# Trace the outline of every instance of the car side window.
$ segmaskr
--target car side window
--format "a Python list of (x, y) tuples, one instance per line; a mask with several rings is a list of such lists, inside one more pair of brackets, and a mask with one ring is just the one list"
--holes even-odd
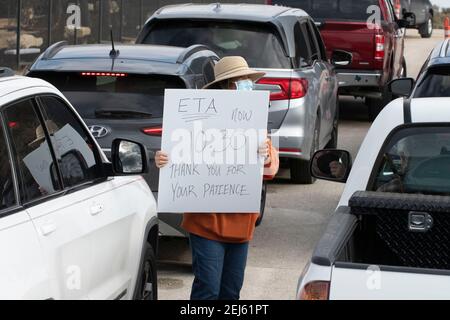
[(101, 166), (94, 142), (74, 114), (70, 110), (66, 103), (54, 96), (42, 96), (38, 98), (41, 103), (43, 116), (58, 160), (61, 173), (63, 179), (64, 187), (73, 187), (84, 183), (89, 182), (101, 177)]
[[(13, 207), (17, 204), (12, 171), (11, 160), (5, 137), (3, 124), (4, 123), (0, 122), (0, 173), (1, 171), (0, 180), (0, 211)], [(14, 126), (16, 124), (12, 123), (10, 125)]]
[(374, 179), (369, 188), (370, 191), (403, 193), (432, 194), (450, 196), (450, 168), (449, 164), (450, 156), (450, 131), (448, 127), (409, 127), (400, 130), (395, 133), (384, 146), (379, 156), (380, 160), (378, 165), (374, 168)]
[(214, 72), (214, 65), (215, 67), (214, 60), (212, 59), (208, 59), (204, 61), (202, 71), (204, 79), (204, 83), (205, 85), (215, 80)]
[(320, 54), (319, 49), (316, 43), (315, 36), (311, 26), (309, 23), (306, 23), (305, 26), (307, 31), (309, 42), (310, 47), (311, 51), (311, 61), (318, 60), (320, 60)]
[(296, 23), (294, 27), (294, 34), (296, 46), (296, 57), (299, 68), (300, 67), (307, 65), (311, 62), (310, 55), (307, 42), (307, 37), (303, 27), (305, 23), (299, 24), (301, 23)]
[(3, 113), (7, 124), (9, 133), (12, 143), (13, 152), (17, 164), (21, 193), (21, 201), (26, 203), (52, 194), (62, 189), (57, 173), (54, 169), (54, 160), (47, 139), (47, 133), (39, 119), (37, 112), (37, 105), (33, 99), (27, 99), (13, 104), (7, 107)]
[(311, 24), (312, 29), (314, 33), (317, 43), (320, 55), (321, 55), (321, 59), (325, 60), (327, 59), (327, 55), (325, 46), (322, 38), (320, 32), (316, 26), (313, 22), (310, 22)]

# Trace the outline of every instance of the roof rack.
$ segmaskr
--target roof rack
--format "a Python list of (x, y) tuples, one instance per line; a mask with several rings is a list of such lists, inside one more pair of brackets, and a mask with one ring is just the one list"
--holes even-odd
[(0, 67), (0, 78), (4, 77), (8, 77), (16, 75), (15, 74), (15, 73), (12, 69), (5, 67)]
[(45, 51), (43, 56), (42, 59), (45, 60), (52, 58), (55, 54), (65, 46), (69, 44), (68, 43), (67, 41), (61, 41), (52, 45)]
[(193, 45), (185, 49), (180, 55), (177, 60), (177, 63), (181, 64), (182, 63), (186, 61), (189, 57), (198, 52), (203, 50), (207, 50), (211, 51), (212, 50), (208, 47), (204, 45), (196, 44), (197, 45)]

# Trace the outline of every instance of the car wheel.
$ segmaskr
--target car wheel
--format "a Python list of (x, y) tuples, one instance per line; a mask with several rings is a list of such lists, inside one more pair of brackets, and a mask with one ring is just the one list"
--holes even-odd
[(267, 185), (264, 181), (262, 187), (261, 203), (261, 206), (259, 216), (255, 224), (256, 227), (258, 227), (261, 223), (263, 219), (265, 210), (266, 197), (267, 191)]
[[(310, 161), (308, 160), (294, 159), (290, 159), (290, 164), (291, 182), (298, 184), (310, 184), (314, 183), (316, 179), (311, 175), (310, 168)], [(313, 139), (311, 147), (310, 158), (311, 159), (315, 152), (320, 148), (319, 144), (320, 134), (320, 116), (317, 114), (316, 121), (313, 135)]]
[(370, 98), (366, 97), (365, 102), (365, 103), (368, 107), (368, 113), (369, 119), (370, 121), (374, 121), (383, 108), (384, 107), (383, 100), (384, 99)]
[(432, 17), (429, 17), (428, 21), (420, 26), (419, 31), (420, 34), (422, 38), (429, 38), (432, 36), (433, 30), (433, 22)]
[(365, 102), (368, 107), (368, 111), (369, 119), (370, 121), (374, 121), (378, 115), (382, 110), (392, 99), (392, 95), (388, 92), (384, 92), (382, 96), (382, 98), (372, 98), (366, 97)]
[(134, 300), (157, 300), (157, 276), (156, 259), (154, 251), (150, 244), (146, 243), (145, 254), (142, 263), (140, 267), (136, 285)]

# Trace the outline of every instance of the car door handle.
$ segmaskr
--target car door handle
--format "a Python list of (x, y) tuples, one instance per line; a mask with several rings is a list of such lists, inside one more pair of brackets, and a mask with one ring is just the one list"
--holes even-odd
[(95, 205), (90, 208), (90, 214), (93, 216), (100, 214), (104, 210), (104, 206), (101, 204), (97, 205)]
[(47, 236), (51, 234), (56, 231), (57, 228), (55, 224), (51, 223), (41, 226), (41, 232), (43, 236)]

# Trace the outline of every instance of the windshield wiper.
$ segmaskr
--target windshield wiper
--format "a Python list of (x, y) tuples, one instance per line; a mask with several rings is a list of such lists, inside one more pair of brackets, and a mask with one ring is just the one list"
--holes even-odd
[(94, 112), (97, 117), (106, 118), (152, 118), (153, 114), (148, 112), (142, 111), (133, 110), (111, 109), (98, 109)]

